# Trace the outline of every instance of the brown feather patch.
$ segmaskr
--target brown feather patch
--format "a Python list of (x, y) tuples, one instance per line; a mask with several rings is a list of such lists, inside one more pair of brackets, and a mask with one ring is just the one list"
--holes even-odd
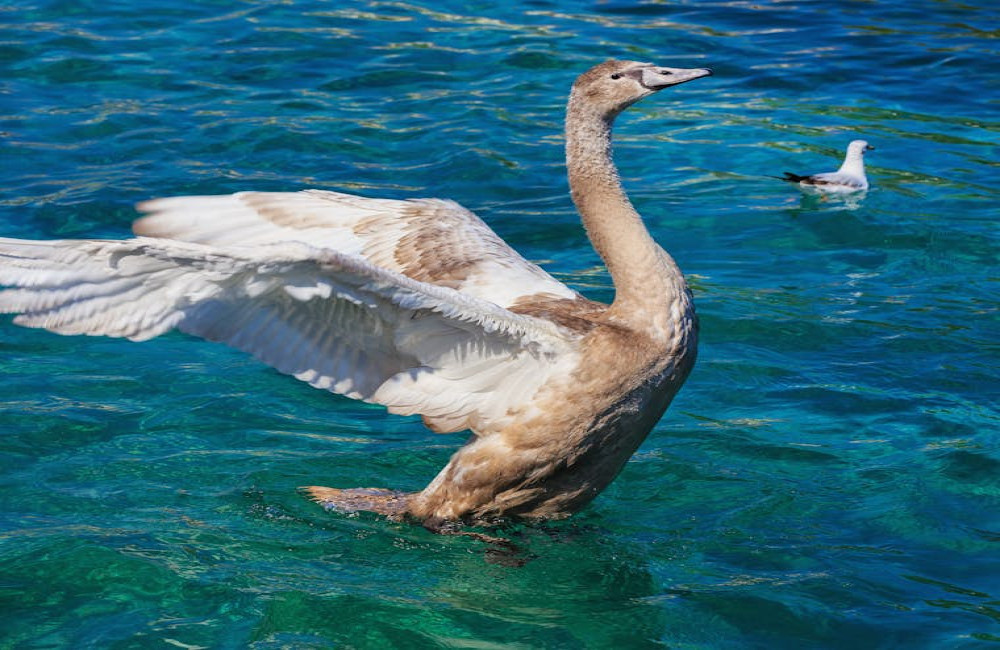
[(510, 311), (520, 314), (539, 318), (553, 322), (562, 327), (578, 333), (584, 334), (603, 324), (603, 317), (609, 306), (581, 297), (570, 299), (544, 293), (540, 293), (522, 297), (509, 307)]

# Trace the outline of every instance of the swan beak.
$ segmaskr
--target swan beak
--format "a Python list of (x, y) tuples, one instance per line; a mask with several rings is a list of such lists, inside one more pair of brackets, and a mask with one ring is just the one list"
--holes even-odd
[(655, 91), (713, 74), (710, 69), (686, 69), (649, 66), (651, 67), (643, 68), (640, 83), (649, 90)]

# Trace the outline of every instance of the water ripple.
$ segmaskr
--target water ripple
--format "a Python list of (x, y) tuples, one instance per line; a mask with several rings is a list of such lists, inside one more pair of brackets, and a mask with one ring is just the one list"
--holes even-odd
[[(436, 196), (455, 199), (480, 214), (517, 248), (592, 298), (613, 299), (611, 280), (585, 238), (567, 193), (561, 136), (565, 94), (576, 73), (599, 59), (617, 57), (714, 68), (715, 77), (638, 104), (623, 115), (616, 129), (616, 158), (625, 184), (653, 234), (688, 272), (701, 315), (700, 363), (670, 411), (622, 474), (591, 508), (568, 522), (503, 530), (533, 559), (516, 570), (475, 542), (369, 517), (333, 517), (297, 496), (295, 486), (313, 483), (421, 488), (461, 441), (425, 435), (417, 418), (397, 418), (299, 385), (230, 350), (174, 334), (146, 344), (56, 337), (0, 323), (0, 566), (9, 645), (69, 647), (150, 646), (215, 647), (468, 645), (554, 647), (955, 647), (999, 639), (994, 599), (998, 459), (996, 233), (997, 132), (993, 6), (983, 2), (757, 3), (742, 0), (682, 3), (612, 1), (574, 6), (541, 0), (499, 5), (383, 1), (106, 4), (54, 1), (0, 8), (0, 139), (3, 236), (124, 237), (138, 200), (160, 195), (321, 187), (389, 197)], [(877, 145), (868, 160), (873, 189), (852, 204), (806, 198), (770, 176), (833, 169), (855, 136)]]

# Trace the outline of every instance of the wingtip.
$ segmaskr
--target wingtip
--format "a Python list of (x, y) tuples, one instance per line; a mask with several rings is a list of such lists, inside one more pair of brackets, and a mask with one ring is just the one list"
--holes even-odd
[(379, 488), (363, 488), (341, 489), (318, 486), (301, 486), (297, 490), (312, 501), (320, 505), (325, 509), (343, 513), (350, 513), (362, 511), (371, 512), (392, 517), (401, 517), (406, 514), (410, 497), (408, 493)]
[(299, 486), (297, 489), (298, 492), (313, 502), (321, 504), (325, 501), (329, 501), (337, 490), (320, 486)]
[(156, 205), (161, 199), (148, 199), (134, 204), (134, 209), (138, 212), (145, 214), (155, 211)]

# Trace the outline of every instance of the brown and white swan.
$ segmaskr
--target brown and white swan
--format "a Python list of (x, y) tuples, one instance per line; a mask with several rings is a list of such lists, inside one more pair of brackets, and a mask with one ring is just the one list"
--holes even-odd
[(586, 231), (612, 276), (616, 295), (610, 306), (586, 299), (516, 253), (475, 215), (452, 201), (433, 199), (385, 200), (317, 190), (288, 193), (244, 192), (231, 195), (164, 198), (141, 204), (133, 240), (0, 240), (0, 308), (18, 324), (59, 333), (116, 336), (142, 341), (174, 329), (246, 351), (280, 371), (325, 390), (385, 406), (393, 414), (421, 414), (427, 427), (440, 433), (470, 430), (473, 434), (427, 487), (415, 494), (368, 488), (303, 488), (320, 504), (339, 511), (365, 511), (418, 520), (433, 529), (452, 523), (480, 523), (508, 517), (534, 520), (566, 517), (583, 507), (609, 484), (663, 414), (695, 363), (698, 327), (691, 294), (675, 261), (653, 240), (624, 191), (611, 156), (611, 124), (622, 110), (654, 92), (712, 74), (708, 69), (677, 69), (630, 61), (607, 61), (583, 73), (573, 85), (566, 114), (566, 155), (571, 193)]

